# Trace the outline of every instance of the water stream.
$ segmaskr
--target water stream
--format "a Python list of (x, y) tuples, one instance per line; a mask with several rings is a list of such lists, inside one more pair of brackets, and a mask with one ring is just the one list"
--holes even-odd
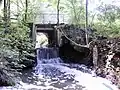
[(20, 84), (15, 86), (16, 87), (4, 87), (0, 88), (0, 90), (118, 90), (116, 86), (111, 84), (111, 82), (103, 78), (95, 76), (92, 75), (93, 71), (87, 68), (86, 66), (77, 64), (69, 64), (63, 63), (63, 61), (58, 57), (57, 50), (54, 48), (42, 48), (37, 50), (37, 66), (32, 69), (33, 70), (28, 70), (24, 71), (21, 77), (22, 79), (22, 81), (20, 81)]

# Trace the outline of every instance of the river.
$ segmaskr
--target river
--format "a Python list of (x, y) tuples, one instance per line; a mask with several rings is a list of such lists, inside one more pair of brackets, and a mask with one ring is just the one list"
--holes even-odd
[(104, 78), (99, 77), (95, 76), (94, 72), (90, 69), (89, 69), (84, 65), (75, 64), (69, 63), (63, 63), (63, 60), (60, 59), (57, 54), (55, 49), (49, 48), (42, 48), (37, 50), (37, 65), (32, 69), (23, 71), (21, 77), (22, 80), (18, 82), (20, 83), (14, 87), (1, 87), (0, 90), (118, 90), (116, 86), (114, 85), (109, 81)]

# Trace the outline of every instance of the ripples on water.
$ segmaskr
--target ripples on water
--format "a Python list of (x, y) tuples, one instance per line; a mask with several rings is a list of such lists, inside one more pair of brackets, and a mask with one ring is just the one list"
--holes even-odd
[(0, 90), (119, 90), (115, 87), (117, 86), (112, 85), (111, 82), (103, 78), (98, 77), (94, 77), (92, 76), (92, 72), (91, 70), (86, 68), (87, 67), (83, 65), (73, 64), (67, 64), (63, 63), (61, 59), (59, 58), (55, 58), (51, 59), (42, 59), (37, 61), (38, 64), (37, 65), (33, 70), (30, 70), (24, 71), (21, 77), (22, 79), (23, 80), (19, 82), (21, 83), (15, 87), (6, 87), (0, 88)]

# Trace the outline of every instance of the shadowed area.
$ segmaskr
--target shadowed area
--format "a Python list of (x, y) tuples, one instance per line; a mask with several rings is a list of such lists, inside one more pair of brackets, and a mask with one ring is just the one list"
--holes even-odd
[(72, 45), (71, 42), (64, 37), (62, 37), (62, 44), (59, 49), (59, 55), (62, 60), (67, 63), (76, 63), (88, 65), (92, 65), (92, 59), (90, 58), (85, 58), (90, 54), (90, 50), (88, 48), (84, 48), (80, 49), (79, 48), (75, 49), (75, 47), (74, 49), (75, 45)]

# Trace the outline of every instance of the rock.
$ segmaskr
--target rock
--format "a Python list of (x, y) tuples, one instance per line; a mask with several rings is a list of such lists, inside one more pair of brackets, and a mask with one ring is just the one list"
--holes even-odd
[[(120, 65), (120, 45), (119, 41), (120, 43), (120, 38), (111, 38), (107, 39), (103, 38), (99, 40), (96, 40), (96, 43), (91, 43), (94, 44), (90, 46), (92, 47), (96, 44), (98, 48), (98, 60), (97, 64), (98, 63), (97, 67), (96, 72), (97, 75), (105, 78), (112, 82), (112, 83), (116, 85), (120, 88), (120, 67), (119, 69)], [(111, 54), (112, 56), (110, 59)], [(108, 67), (105, 66), (107, 65)], [(109, 60), (109, 64), (108, 62)]]
[(4, 69), (0, 69), (0, 86), (11, 86), (15, 85), (15, 83), (12, 79), (8, 74), (4, 72)]
[(21, 61), (23, 62), (19, 63), (23, 65), (22, 69), (23, 68), (30, 68), (34, 67), (35, 63), (35, 55), (31, 54), (27, 54), (27, 56), (26, 54), (24, 60)]

